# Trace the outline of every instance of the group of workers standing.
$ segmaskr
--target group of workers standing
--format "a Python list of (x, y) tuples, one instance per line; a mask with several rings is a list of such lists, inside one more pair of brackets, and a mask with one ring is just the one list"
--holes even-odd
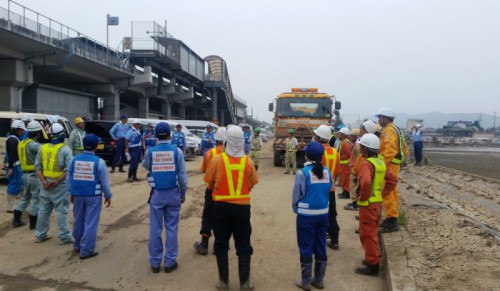
[[(365, 254), (364, 266), (354, 269), (357, 274), (378, 276), (380, 256), (377, 233), (397, 231), (398, 204), (397, 185), (400, 164), (407, 153), (407, 147), (402, 132), (394, 123), (395, 114), (391, 109), (382, 108), (377, 116), (381, 129), (372, 121), (364, 121), (359, 130), (340, 129), (335, 139), (328, 125), (320, 125), (314, 132), (313, 141), (304, 148), (306, 160), (304, 168), (297, 170), (295, 157), (298, 144), (293, 129), (289, 130), (289, 137), (285, 140), (286, 158), (286, 174), (296, 174), (292, 196), (292, 209), (297, 215), (297, 240), (300, 254), (301, 278), (295, 284), (302, 289), (310, 290), (312, 286), (322, 289), (326, 271), (327, 255), (326, 248), (339, 249), (339, 226), (337, 220), (335, 181), (339, 181), (343, 191), (337, 197), (341, 199), (351, 199), (344, 209), (359, 211), (359, 235)], [(65, 130), (58, 122), (51, 125), (50, 143), (41, 145), (38, 141), (43, 131), (38, 121), (12, 123), (12, 138), (7, 139), (8, 175), (13, 180), (16, 165), (20, 167), (24, 188), (23, 197), (14, 210), (13, 227), (22, 226), (21, 215), (31, 200), (30, 216), (30, 228), (35, 230), (36, 243), (49, 240), (49, 221), (52, 208), (56, 211), (59, 245), (72, 244), (75, 251), (80, 253), (80, 260), (96, 256), (95, 244), (103, 196), (105, 205), (110, 206), (112, 196), (105, 162), (94, 154), (100, 141), (99, 137), (84, 132), (81, 118), (74, 121), (77, 127), (70, 135), (71, 146), (64, 145)], [(241, 290), (253, 290), (255, 286), (250, 282), (251, 258), (253, 251), (250, 239), (252, 228), (250, 221), (250, 192), (259, 181), (257, 173), (262, 142), (258, 128), (248, 135), (251, 130), (237, 126), (220, 127), (214, 135), (209, 124), (202, 138), (203, 161), (201, 167), (206, 185), (204, 206), (200, 231), (201, 239), (193, 244), (197, 253), (207, 255), (210, 236), (215, 236), (213, 251), (216, 257), (219, 279), (216, 286), (217, 290), (229, 290), (229, 240), (233, 235), (238, 261), (238, 271)], [(126, 115), (110, 131), (111, 137), (117, 141), (116, 154), (111, 167), (111, 174), (117, 165), (122, 173), (125, 160), (130, 156), (129, 181), (137, 180), (137, 169), (143, 150), (142, 166), (148, 171), (147, 180), (151, 188), (149, 201), (150, 207), (149, 260), (153, 274), (159, 272), (163, 260), (165, 273), (177, 269), (179, 213), (182, 205), (185, 201), (188, 182), (184, 158), (185, 140), (180, 124), (173, 133), (168, 124), (160, 121), (153, 130), (152, 124), (141, 136), (139, 120), (129, 121)], [(74, 218), (73, 233), (69, 231), (68, 216), (70, 200), (74, 203), (73, 212)], [(385, 220), (379, 225), (383, 205), (385, 209)], [(165, 244), (162, 238), (163, 226), (166, 230)], [(26, 130), (28, 137), (20, 141)]]

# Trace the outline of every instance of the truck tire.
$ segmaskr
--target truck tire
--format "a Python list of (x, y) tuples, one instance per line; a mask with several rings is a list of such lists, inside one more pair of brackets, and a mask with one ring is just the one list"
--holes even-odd
[(274, 166), (277, 167), (282, 167), (281, 154), (281, 152), (279, 151), (274, 151)]

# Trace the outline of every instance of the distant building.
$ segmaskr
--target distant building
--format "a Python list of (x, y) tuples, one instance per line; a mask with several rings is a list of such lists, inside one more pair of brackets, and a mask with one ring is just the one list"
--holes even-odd
[(475, 130), (475, 127), (473, 126), (473, 122), (469, 121), (448, 121), (447, 125), (443, 126), (443, 135), (446, 136), (468, 137), (472, 137)]

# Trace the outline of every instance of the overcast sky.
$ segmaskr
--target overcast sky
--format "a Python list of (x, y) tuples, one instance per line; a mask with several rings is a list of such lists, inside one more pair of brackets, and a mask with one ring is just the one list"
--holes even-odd
[[(500, 0), (327, 0), (308, 1), (286, 0), (254, 0), (250, 1), (226, 0), (169, 1), (165, 0), (99, 0), (74, 1), (70, 0), (16, 0), (21, 4), (58, 21), (101, 42), (106, 43), (106, 13), (120, 17), (120, 25), (110, 27), (110, 46), (117, 47), (122, 37), (131, 35), (131, 21), (155, 21), (161, 24), (168, 20), (168, 32), (184, 42), (202, 57), (214, 54), (222, 57), (226, 60), (234, 93), (246, 100), (249, 108), (254, 107), (254, 115), (269, 122), (272, 117), (266, 106), (280, 93), (295, 87), (317, 87), (320, 91), (333, 94), (342, 102), (342, 114), (359, 114), (363, 117), (376, 112), (379, 107), (391, 107), (397, 112), (413, 114), (437, 111), (446, 113), (461, 112), (482, 112), (490, 114), (500, 109)], [(1, 6), (6, 7), (7, 0), (0, 0)]]

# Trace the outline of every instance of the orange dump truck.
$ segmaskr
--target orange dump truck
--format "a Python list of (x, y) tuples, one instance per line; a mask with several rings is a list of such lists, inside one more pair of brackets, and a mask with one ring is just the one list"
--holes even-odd
[(338, 116), (341, 103), (335, 100), (335, 96), (324, 93), (319, 93), (317, 88), (292, 88), (290, 92), (286, 92), (278, 95), (274, 102), (269, 104), (269, 111), (274, 112), (274, 140), (273, 144), (274, 156), (274, 166), (281, 166), (284, 164), (285, 150), (285, 146), (284, 142), (288, 135), (288, 129), (295, 129), (295, 136), (299, 143), (297, 154), (297, 162), (300, 167), (305, 161), (304, 153), (301, 149), (310, 142), (313, 136), (312, 128), (324, 124), (330, 125), (334, 115)]

